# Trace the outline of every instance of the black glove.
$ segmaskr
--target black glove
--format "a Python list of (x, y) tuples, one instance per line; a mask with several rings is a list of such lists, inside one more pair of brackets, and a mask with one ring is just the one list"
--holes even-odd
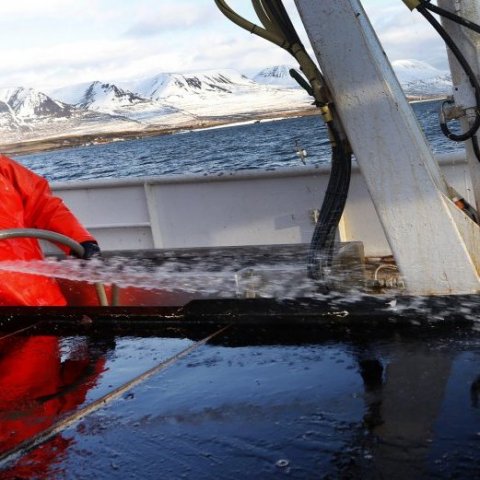
[(79, 257), (73, 250), (71, 253), (72, 255), (85, 260), (89, 259), (95, 256), (97, 256), (97, 257), (101, 255), (101, 251), (96, 241), (85, 241), (80, 243), (80, 244), (84, 249), (84, 253), (82, 257)]

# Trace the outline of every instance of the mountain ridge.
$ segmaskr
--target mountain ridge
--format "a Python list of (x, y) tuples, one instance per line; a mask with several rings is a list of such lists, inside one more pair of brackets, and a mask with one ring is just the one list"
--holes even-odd
[[(204, 127), (209, 125), (256, 118), (266, 118), (314, 110), (311, 97), (290, 77), (290, 65), (276, 65), (262, 70), (251, 79), (234, 70), (221, 69), (187, 73), (161, 73), (146, 78), (124, 82), (104, 82), (99, 80), (53, 89), (43, 92), (31, 88), (17, 87), (0, 89), (0, 131), (3, 145), (14, 143), (69, 136), (101, 135), (131, 132), (145, 133)], [(403, 60), (392, 63), (405, 92), (413, 98), (446, 95), (451, 91), (451, 80), (448, 73), (437, 69), (428, 64), (414, 60)]]

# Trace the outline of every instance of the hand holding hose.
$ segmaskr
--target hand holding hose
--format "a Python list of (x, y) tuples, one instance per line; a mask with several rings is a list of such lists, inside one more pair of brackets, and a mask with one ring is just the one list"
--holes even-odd
[(81, 255), (76, 251), (72, 249), (70, 253), (71, 255), (84, 260), (88, 260), (94, 257), (101, 257), (101, 251), (97, 242), (95, 241), (85, 241), (79, 243), (83, 248), (83, 255)]

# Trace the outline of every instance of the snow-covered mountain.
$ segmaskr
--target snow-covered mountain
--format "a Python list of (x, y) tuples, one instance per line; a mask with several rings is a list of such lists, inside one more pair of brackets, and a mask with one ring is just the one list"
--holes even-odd
[(5, 101), (0, 101), (0, 132), (10, 132), (21, 131), (22, 127), (22, 122), (17, 119), (14, 113), (9, 105)]
[[(212, 122), (234, 121), (261, 116), (281, 115), (311, 108), (312, 100), (289, 75), (290, 65), (278, 65), (263, 69), (251, 79), (234, 70), (214, 70), (182, 74), (176, 73), (160, 73), (154, 76), (129, 82), (108, 82), (96, 81), (59, 88), (43, 93), (30, 88), (11, 88), (0, 90), (0, 131), (3, 143), (28, 139), (72, 135), (95, 134), (101, 132), (120, 132), (207, 126)], [(393, 61), (393, 67), (407, 95), (424, 97), (451, 93), (451, 81), (448, 73), (416, 60)]]
[[(290, 73), (290, 69), (294, 68), (294, 66), (286, 65), (279, 65), (266, 68), (262, 70), (257, 74), (253, 78), (254, 81), (260, 84), (268, 85), (272, 85), (290, 88), (299, 88), (298, 82), (291, 77)], [(298, 67), (296, 69), (298, 72)]]
[[(451, 94), (452, 85), (450, 72), (438, 69), (425, 62), (414, 60), (399, 60), (392, 62), (392, 66), (403, 89), (408, 96), (419, 97), (439, 96)], [(296, 67), (292, 65), (280, 65), (266, 68), (261, 71), (253, 77), (255, 82), (262, 84), (280, 87), (292, 88), (299, 87), (297, 83), (290, 75), (289, 70)]]
[(74, 114), (75, 108), (72, 106), (52, 99), (41, 92), (30, 88), (16, 87), (18, 88), (6, 88), (0, 90), (0, 131), (5, 137), (5, 134), (24, 134), (32, 131), (37, 126), (48, 121), (71, 118)]
[(129, 82), (104, 83), (97, 81), (86, 84), (80, 84), (51, 91), (51, 96), (66, 102), (88, 108), (97, 108), (101, 105), (131, 106), (140, 103), (148, 103), (148, 101), (161, 102), (167, 99), (178, 98), (183, 99), (203, 96), (214, 97), (218, 95), (242, 93), (250, 90), (257, 91), (259, 86), (256, 82), (233, 70), (215, 70), (211, 71), (185, 74), (171, 73), (161, 73), (151, 77)]
[(185, 74), (167, 73), (162, 73), (153, 77), (134, 82), (129, 85), (130, 90), (153, 100), (161, 100), (170, 97), (184, 97), (187, 95), (209, 95), (238, 93), (246, 89), (256, 88), (255, 82), (242, 75), (234, 70), (213, 70), (201, 72)]
[(117, 118), (96, 112), (53, 99), (49, 96), (32, 88), (17, 87), (0, 89), (0, 131), (3, 144), (57, 136), (61, 133), (68, 131), (70, 135), (83, 134), (84, 130), (103, 131), (116, 131), (136, 127), (136, 122), (127, 118)]
[[(246, 113), (259, 111), (269, 105), (272, 110), (302, 108), (311, 104), (311, 100), (290, 75), (290, 65), (280, 65), (265, 68), (251, 79), (233, 70), (218, 70), (185, 74), (171, 73), (163, 73), (136, 81), (107, 83), (96, 81), (57, 89), (50, 92), (51, 96), (59, 101), (79, 107), (115, 115), (124, 115), (130, 118), (146, 118), (155, 115), (168, 115), (188, 111), (192, 117), (206, 115), (210, 117), (237, 114), (242, 108)], [(449, 93), (452, 84), (448, 72), (439, 70), (423, 62), (412, 60), (393, 61), (393, 66), (402, 85), (409, 95), (436, 95)], [(142, 112), (151, 114), (142, 117)]]
[(407, 95), (424, 97), (429, 96), (446, 95), (451, 94), (452, 88), (451, 76), (449, 71), (440, 70), (424, 62), (416, 60), (398, 60), (391, 63), (402, 87)]
[(61, 99), (62, 101), (80, 108), (106, 112), (109, 113), (122, 108), (135, 106), (135, 105), (148, 103), (148, 100), (127, 90), (122, 89), (113, 84), (96, 81), (67, 87), (54, 90), (50, 93), (54, 98)]
[(34, 120), (40, 117), (69, 117), (73, 114), (74, 108), (70, 105), (53, 99), (43, 93), (31, 88), (17, 87), (19, 88), (7, 88), (0, 90), (0, 101), (5, 102), (10, 108), (10, 113), (19, 119), (26, 120)]
[(51, 93), (52, 96), (74, 105), (78, 108), (91, 110), (117, 116), (125, 116), (128, 118), (136, 119), (149, 111), (151, 115), (161, 115), (174, 112), (175, 109), (159, 103), (111, 83), (103, 83), (99, 81), (81, 84), (54, 90)]
[(149, 126), (195, 124), (222, 118), (224, 122), (228, 116), (255, 114), (266, 114), (270, 112), (289, 111), (310, 107), (311, 101), (305, 93), (295, 89), (280, 89), (276, 86), (262, 85), (233, 70), (214, 70), (210, 71), (183, 74), (173, 73), (163, 73), (136, 81), (128, 82), (106, 83), (96, 82), (57, 89), (50, 92), (54, 98), (84, 108), (114, 115), (121, 115), (141, 122)]
[(79, 102), (75, 102), (82, 108), (88, 108), (96, 110), (101, 110), (104, 105), (107, 109), (116, 108), (121, 108), (127, 106), (131, 106), (147, 102), (148, 101), (129, 91), (123, 90), (112, 84), (95, 81), (89, 85), (83, 94)]

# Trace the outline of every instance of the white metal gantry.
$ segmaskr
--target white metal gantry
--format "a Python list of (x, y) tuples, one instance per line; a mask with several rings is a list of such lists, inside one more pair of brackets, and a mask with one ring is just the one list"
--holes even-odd
[(477, 292), (480, 287), (478, 271), (480, 266), (480, 228), (450, 201), (451, 193), (434, 158), (428, 143), (408, 102), (362, 6), (358, 0), (319, 1), (315, 0), (295, 0), (300, 15), (354, 152), (393, 253), (410, 293), (419, 295), (430, 294), (456, 294)]

